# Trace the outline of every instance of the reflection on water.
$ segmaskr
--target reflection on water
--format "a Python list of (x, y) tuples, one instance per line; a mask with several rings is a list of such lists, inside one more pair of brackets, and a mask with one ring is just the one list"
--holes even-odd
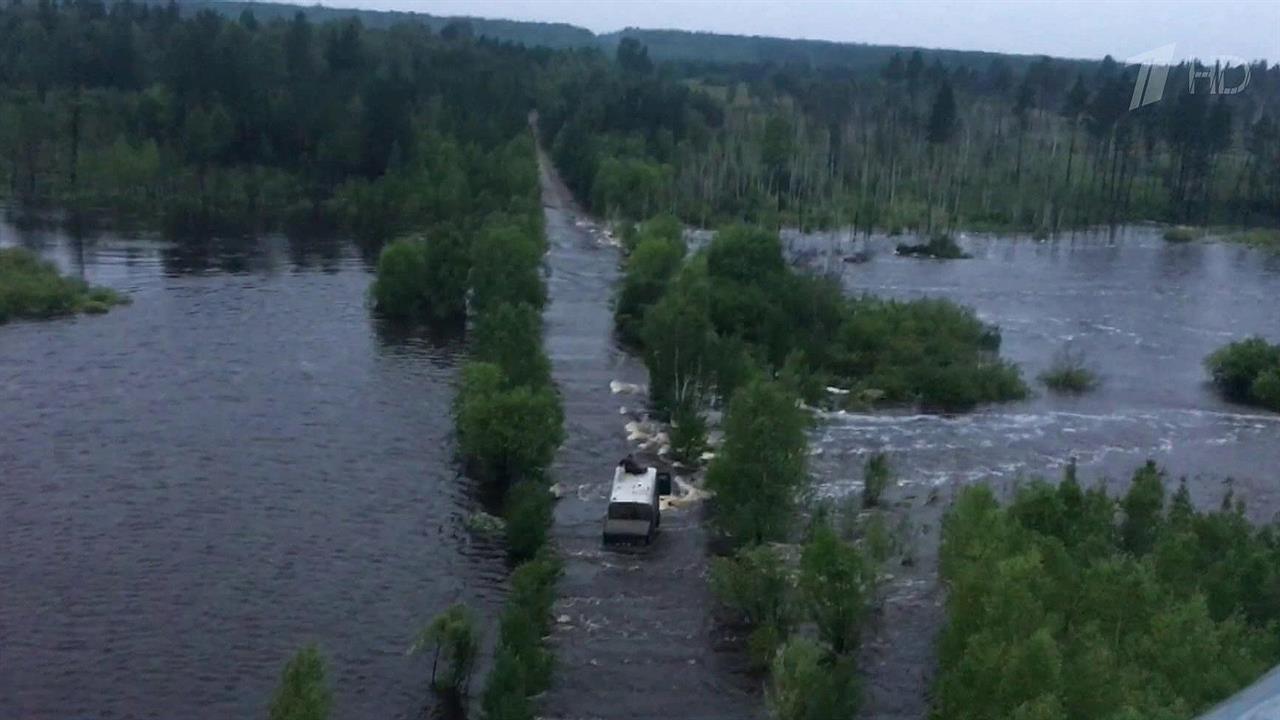
[(489, 617), (495, 613), (507, 574), (501, 549), (465, 534), (462, 521), (475, 502), (470, 486), (455, 475), (449, 412), (460, 340), (404, 333), (371, 320), (367, 307), (368, 262), (345, 243), (267, 238), (177, 245), (105, 234), (75, 238), (47, 228), (0, 225), (0, 244), (30, 246), (75, 275), (128, 292), (135, 301), (106, 315), (0, 325), (0, 691), (0, 717), (169, 717), (220, 718), (263, 716), (285, 660), (304, 643), (317, 642), (329, 658), (339, 717), (418, 718), (430, 699), (425, 661), (403, 655), (418, 628), (453, 601), (468, 601)]

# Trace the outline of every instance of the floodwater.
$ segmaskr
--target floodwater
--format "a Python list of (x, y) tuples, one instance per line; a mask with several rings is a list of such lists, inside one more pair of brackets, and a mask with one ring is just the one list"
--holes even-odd
[[(463, 520), (476, 506), (474, 487), (457, 475), (449, 413), (461, 344), (393, 332), (370, 317), (366, 303), (369, 264), (345, 242), (276, 238), (183, 245), (107, 234), (86, 238), (0, 223), (0, 244), (29, 246), (73, 273), (129, 293), (134, 303), (103, 316), (0, 325), (0, 717), (222, 718), (263, 716), (284, 661), (301, 645), (315, 641), (328, 656), (339, 718), (419, 718), (430, 701), (427, 661), (404, 656), (416, 629), (453, 601), (466, 601), (488, 618), (497, 612), (508, 572), (500, 549), (463, 531)], [(1117, 486), (1149, 456), (1187, 479), (1194, 498), (1212, 506), (1230, 486), (1260, 521), (1280, 510), (1280, 416), (1224, 403), (1205, 383), (1201, 359), (1220, 344), (1256, 332), (1280, 340), (1280, 258), (1225, 244), (1167, 245), (1154, 228), (1134, 227), (1116, 236), (1089, 233), (1042, 244), (1023, 239), (963, 238), (972, 260), (941, 262), (893, 257), (891, 239), (872, 239), (870, 262), (846, 266), (837, 255), (864, 247), (833, 235), (786, 236), (794, 254), (817, 269), (839, 273), (848, 290), (898, 297), (944, 296), (972, 306), (1004, 331), (1004, 351), (1032, 381), (1066, 342), (1083, 352), (1104, 376), (1101, 390), (1076, 399), (1046, 394), (956, 417), (903, 414), (827, 415), (813, 433), (813, 470), (823, 497), (856, 494), (867, 452), (889, 451), (900, 479), (888, 495), (915, 564), (892, 568), (877, 622), (862, 649), (868, 718), (924, 718), (941, 598), (934, 576), (938, 518), (958, 486), (986, 480), (1006, 491), (1019, 477), (1056, 474), (1074, 456), (1086, 481), (1107, 477)], [(558, 665), (540, 714), (557, 720), (636, 719), (744, 720), (760, 714), (759, 678), (745, 672), (738, 641), (715, 624), (706, 579), (706, 537), (696, 508), (666, 511), (660, 539), (646, 554), (604, 552), (599, 541), (612, 466), (634, 447), (623, 426), (643, 415), (644, 397), (612, 382), (644, 384), (645, 368), (613, 340), (609, 305), (619, 257), (543, 165), (549, 239), (546, 343), (566, 408), (567, 437), (553, 471), (568, 493), (557, 506), (554, 534), (566, 561), (552, 640)]]
[[(1226, 403), (1208, 385), (1202, 359), (1223, 344), (1255, 334), (1280, 342), (1280, 256), (1224, 243), (1167, 244), (1156, 227), (1133, 226), (1116, 233), (1083, 233), (1043, 243), (1024, 238), (962, 237), (961, 242), (973, 259), (941, 261), (896, 257), (892, 251), (897, 239), (788, 234), (785, 240), (794, 257), (815, 271), (837, 274), (847, 291), (899, 298), (944, 297), (974, 308), (982, 319), (1002, 327), (1004, 356), (1019, 364), (1036, 394), (1025, 401), (995, 406), (956, 417), (895, 413), (826, 415), (813, 436), (813, 466), (821, 494), (835, 499), (859, 493), (866, 454), (888, 452), (899, 480), (888, 496), (915, 565), (892, 568), (877, 628), (864, 644), (862, 662), (867, 679), (865, 716), (889, 720), (925, 719), (933, 655), (932, 640), (941, 622), (941, 596), (936, 583), (936, 548), (940, 515), (958, 487), (986, 481), (1005, 494), (1021, 479), (1038, 476), (1056, 481), (1072, 457), (1078, 460), (1082, 483), (1106, 481), (1113, 492), (1123, 492), (1133, 471), (1149, 458), (1167, 468), (1171, 485), (1185, 476), (1192, 497), (1202, 506), (1216, 507), (1228, 488), (1245, 501), (1253, 521), (1270, 521), (1280, 512), (1280, 414)], [(1034, 380), (1068, 344), (1102, 375), (1102, 388), (1081, 397), (1053, 396)], [(840, 258), (854, 250), (871, 252), (870, 262), (845, 265)]]
[(460, 346), (394, 333), (373, 320), (365, 304), (371, 269), (347, 243), (272, 238), (186, 246), (106, 235), (80, 240), (50, 229), (21, 230), (4, 223), (0, 243), (28, 245), (76, 275), (126, 292), (134, 302), (102, 316), (0, 324), (0, 718), (263, 718), (287, 657), (311, 641), (327, 656), (337, 718), (420, 718), (429, 700), (429, 660), (404, 655), (418, 629), (450, 603), (463, 600), (487, 615), (496, 614), (507, 573), (502, 549), (471, 538), (461, 527), (475, 495), (454, 469), (449, 408)]

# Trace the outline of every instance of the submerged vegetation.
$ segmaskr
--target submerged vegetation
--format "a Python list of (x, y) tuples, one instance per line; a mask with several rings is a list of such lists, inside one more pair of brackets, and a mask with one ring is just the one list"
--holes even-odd
[(1227, 399), (1237, 402), (1262, 407), (1280, 412), (1280, 345), (1274, 345), (1259, 337), (1255, 337), (1230, 344), (1216, 351), (1204, 361), (1214, 385)]
[(991, 717), (1070, 719), (1190, 718), (1244, 686), (1280, 660), (1280, 644), (1274, 630), (1280, 619), (1280, 548), (1275, 527), (1252, 528), (1243, 515), (1243, 507), (1228, 494), (1218, 512), (1196, 512), (1184, 483), (1168, 499), (1165, 473), (1150, 462), (1135, 473), (1125, 496), (1116, 500), (1100, 486), (1084, 490), (1071, 466), (1058, 486), (1038, 481), (1022, 486), (1008, 507), (1001, 507), (988, 487), (964, 488), (944, 521), (940, 568), (948, 588), (947, 623), (939, 644), (941, 670), (935, 692), (935, 716), (942, 720), (973, 717), (977, 707)]
[(324, 659), (316, 647), (309, 646), (299, 651), (287, 664), (282, 674), (280, 684), (270, 705), (269, 720), (328, 720), (332, 706), (332, 692), (327, 683)]
[(1088, 364), (1082, 353), (1068, 346), (1061, 349), (1055, 356), (1049, 368), (1039, 375), (1039, 381), (1054, 392), (1069, 394), (1082, 394), (1096, 389), (1101, 383), (1099, 376)]
[(788, 379), (808, 401), (816, 401), (824, 386), (834, 384), (853, 389), (853, 397), (871, 397), (882, 403), (917, 403), (926, 408), (947, 411), (966, 410), (980, 403), (1021, 398), (1027, 390), (1016, 367), (999, 359), (999, 330), (978, 320), (971, 311), (944, 300), (890, 301), (866, 297), (847, 300), (833, 281), (799, 273), (787, 267), (776, 232), (737, 225), (718, 232), (707, 248), (680, 264), (684, 245), (669, 236), (652, 237), (642, 229), (635, 251), (628, 261), (617, 306), (618, 331), (628, 338), (639, 337), (650, 373), (652, 399), (659, 408), (673, 414), (689, 403), (695, 406), (715, 396), (726, 402), (759, 366)]
[(11, 319), (32, 318), (47, 318), (84, 312), (94, 314), (107, 312), (112, 306), (127, 303), (127, 297), (107, 288), (93, 287), (82, 281), (62, 276), (53, 264), (42, 260), (34, 253), (22, 248), (0, 248), (0, 324)]
[(920, 257), (932, 259), (966, 259), (970, 257), (949, 234), (940, 234), (932, 237), (927, 243), (919, 244), (899, 244), (896, 248), (896, 254), (904, 256)]

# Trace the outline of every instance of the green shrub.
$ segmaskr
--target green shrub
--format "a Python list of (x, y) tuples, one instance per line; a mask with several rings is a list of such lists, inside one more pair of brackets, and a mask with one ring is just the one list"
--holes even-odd
[(324, 660), (315, 646), (308, 646), (300, 651), (287, 663), (282, 675), (281, 682), (271, 703), (269, 714), (270, 720), (325, 720), (329, 717), (332, 705), (332, 694), (326, 682)]
[(701, 457), (707, 446), (707, 425), (700, 408), (692, 402), (685, 402), (678, 405), (672, 414), (672, 424), (670, 430), (670, 440), (672, 455), (674, 459), (686, 465), (695, 465), (701, 461)]
[(1061, 349), (1055, 356), (1049, 368), (1039, 376), (1039, 380), (1050, 389), (1062, 393), (1081, 394), (1097, 388), (1100, 383), (1098, 376), (1088, 365), (1083, 355), (1068, 346)]
[(524, 668), (512, 649), (505, 646), (499, 646), (493, 666), (489, 672), (481, 700), (482, 717), (486, 720), (533, 720), (534, 716), (533, 708), (528, 698), (525, 685)]
[(499, 367), (491, 363), (471, 362), (464, 367), (462, 385), (453, 405), (460, 452), (483, 476), (505, 479), (515, 479), (532, 476), (549, 465), (563, 437), (563, 412), (559, 397), (552, 387), (512, 387)]
[(707, 471), (707, 487), (715, 493), (713, 521), (722, 531), (738, 544), (785, 540), (799, 495), (806, 482), (808, 417), (785, 387), (778, 382), (756, 381), (736, 392), (729, 406), (724, 423), (725, 437), (723, 445)]
[(713, 591), (719, 601), (737, 621), (753, 626), (772, 625), (787, 630), (791, 623), (790, 601), (791, 583), (781, 559), (772, 547), (765, 545), (754, 545), (741, 548), (731, 557), (717, 557), (712, 560), (710, 584)]
[(1187, 226), (1175, 226), (1166, 229), (1163, 236), (1166, 241), (1173, 243), (1186, 243), (1195, 240), (1199, 234), (1195, 229)]
[(15, 318), (48, 318), (82, 312), (97, 314), (105, 312), (112, 306), (127, 303), (127, 298), (109, 289), (89, 286), (82, 281), (61, 276), (53, 264), (42, 260), (34, 253), (23, 248), (0, 248), (0, 323)]
[(552, 520), (553, 498), (539, 476), (513, 484), (507, 491), (505, 503), (505, 526), (508, 554), (514, 561), (520, 562), (534, 558), (546, 544)]
[[(430, 646), (433, 653), (431, 684), (437, 689), (463, 696), (467, 694), (472, 673), (479, 650), (479, 639), (474, 616), (465, 605), (455, 604), (439, 615), (421, 632), (410, 652), (418, 653)], [(445, 667), (443, 677), (438, 677), (437, 670), (442, 661)]]
[[(1260, 337), (1255, 337), (1230, 344), (1216, 351), (1206, 359), (1205, 364), (1213, 383), (1224, 396), (1233, 401), (1264, 406), (1280, 411), (1280, 405), (1273, 402), (1273, 376), (1280, 371), (1280, 345), (1273, 345)], [(1262, 395), (1255, 394), (1255, 389), (1261, 390)]]
[(627, 257), (625, 273), (620, 284), (615, 309), (615, 322), (620, 335), (624, 341), (635, 344), (640, 342), (645, 315), (649, 308), (662, 297), (670, 280), (680, 268), (685, 252), (684, 244), (679, 238), (672, 240), (662, 237), (653, 237), (642, 234), (636, 249)]
[(766, 700), (772, 718), (776, 720), (828, 720), (834, 718), (850, 718), (856, 714), (859, 700), (855, 674), (851, 659), (830, 659), (821, 646), (809, 639), (801, 637), (792, 637), (781, 648), (772, 662)]
[(966, 259), (972, 257), (965, 253), (952, 237), (946, 234), (940, 234), (932, 237), (927, 243), (919, 244), (899, 244), (896, 249), (898, 255), (930, 258), (935, 259)]
[(427, 306), (426, 278), (427, 272), (425, 245), (418, 239), (399, 239), (384, 247), (380, 253), (372, 293), (376, 310), (386, 316), (403, 321), (413, 321), (425, 317), (428, 311)]
[(485, 226), (473, 243), (470, 274), (471, 298), (472, 306), (477, 313), (484, 313), (490, 308), (505, 302), (514, 305), (524, 303), (538, 309), (542, 309), (546, 299), (546, 288), (540, 271), (544, 244), (539, 236), (520, 224), (494, 219)]
[(892, 472), (887, 456), (883, 453), (874, 453), (868, 459), (864, 466), (864, 483), (862, 495), (862, 507), (869, 508), (878, 506), (884, 491), (888, 486), (892, 478)]
[(857, 548), (841, 540), (828, 525), (820, 524), (802, 551), (798, 584), (801, 599), (809, 617), (817, 625), (819, 637), (839, 656), (848, 653), (856, 648), (875, 579), (874, 566), (865, 559)]
[(534, 610), (510, 602), (504, 609), (499, 622), (500, 649), (511, 652), (520, 668), (523, 690), (531, 696), (549, 688), (553, 666), (553, 656), (543, 644), (541, 619), (532, 614)]
[(539, 311), (526, 303), (515, 305), (503, 302), (490, 308), (477, 317), (473, 334), (472, 355), (475, 359), (496, 364), (511, 384), (538, 387), (549, 385), (551, 378), (550, 363), (542, 348), (543, 334), (542, 318)]

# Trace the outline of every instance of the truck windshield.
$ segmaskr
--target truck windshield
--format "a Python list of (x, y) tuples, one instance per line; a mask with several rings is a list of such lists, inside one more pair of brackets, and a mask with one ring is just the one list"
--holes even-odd
[(652, 509), (651, 505), (636, 503), (611, 503), (607, 512), (610, 519), (625, 520), (647, 520), (651, 519)]

